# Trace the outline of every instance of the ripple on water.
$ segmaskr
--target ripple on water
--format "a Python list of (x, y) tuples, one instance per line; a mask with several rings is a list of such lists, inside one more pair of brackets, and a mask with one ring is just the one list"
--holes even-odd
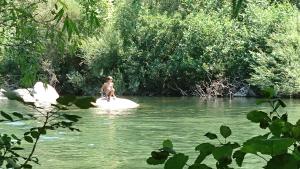
[[(243, 142), (248, 138), (258, 135), (264, 132), (255, 124), (250, 123), (246, 118), (246, 113), (251, 110), (257, 108), (254, 99), (235, 99), (231, 100), (225, 99), (203, 100), (196, 98), (170, 98), (138, 97), (134, 100), (140, 104), (140, 108), (132, 110), (108, 112), (97, 109), (81, 110), (70, 110), (70, 113), (78, 115), (83, 117), (76, 126), (83, 132), (71, 132), (65, 129), (60, 129), (56, 131), (49, 131), (46, 136), (42, 136), (42, 143), (38, 145), (37, 154), (42, 165), (35, 168), (40, 169), (47, 169), (51, 168), (64, 169), (161, 169), (163, 166), (149, 166), (145, 162), (151, 151), (161, 147), (161, 142), (166, 139), (171, 139), (177, 151), (185, 153), (189, 155), (192, 162), (197, 156), (194, 147), (201, 143), (209, 140), (203, 136), (207, 131), (211, 132), (218, 133), (220, 125), (227, 125), (231, 127), (232, 131), (232, 135), (229, 139), (233, 141)], [(24, 125), (8, 124), (0, 124), (0, 127), (9, 132), (17, 132), (16, 127), (20, 133), (32, 127), (41, 124), (29, 124)], [(264, 164), (261, 160), (254, 156), (247, 155), (245, 159), (244, 169), (262, 168)], [(300, 106), (300, 101), (294, 100), (288, 102), (291, 119), (299, 119), (298, 110)], [(9, 100), (6, 110), (17, 111), (25, 108)], [(214, 167), (214, 160), (211, 158), (206, 162)], [(259, 108), (266, 109), (266, 107), (257, 107)]]

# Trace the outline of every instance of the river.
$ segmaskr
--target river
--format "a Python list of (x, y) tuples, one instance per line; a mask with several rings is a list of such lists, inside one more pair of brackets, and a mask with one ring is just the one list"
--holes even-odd
[[(119, 112), (106, 112), (99, 109), (91, 109), (85, 110), (75, 109), (69, 110), (70, 113), (82, 116), (82, 118), (76, 126), (82, 130), (82, 132), (72, 132), (62, 129), (48, 132), (47, 135), (42, 137), (37, 148), (37, 154), (40, 160), (41, 165), (33, 166), (37, 169), (148, 169), (160, 169), (164, 166), (150, 166), (145, 162), (151, 151), (161, 147), (162, 141), (166, 139), (172, 140), (176, 151), (184, 153), (190, 156), (190, 163), (192, 163), (197, 154), (193, 148), (202, 142), (209, 140), (203, 136), (206, 132), (213, 132), (218, 133), (220, 125), (227, 125), (231, 127), (233, 135), (228, 140), (242, 142), (251, 137), (264, 132), (255, 124), (250, 123), (246, 118), (247, 112), (254, 109), (268, 109), (267, 105), (256, 106), (255, 99), (237, 98), (231, 99), (215, 99), (205, 100), (194, 97), (131, 97), (130, 99), (140, 104), (140, 108)], [(38, 125), (33, 121), (26, 121), (24, 122), (5, 122), (0, 124), (1, 134), (2, 132), (22, 134), (31, 127)], [(0, 100), (1, 109), (7, 112), (18, 111), (32, 111), (32, 110), (14, 101)], [(298, 110), (300, 107), (300, 100), (285, 100), (288, 106), (289, 118), (293, 122), (300, 118)], [(262, 168), (264, 162), (256, 156), (247, 155), (243, 168), (244, 169)], [(207, 163), (214, 167), (213, 161), (209, 158)]]

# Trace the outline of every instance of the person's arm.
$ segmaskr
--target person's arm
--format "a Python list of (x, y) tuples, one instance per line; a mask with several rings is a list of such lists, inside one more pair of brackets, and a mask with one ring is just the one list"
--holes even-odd
[(105, 82), (100, 89), (100, 93), (103, 93), (105, 85)]

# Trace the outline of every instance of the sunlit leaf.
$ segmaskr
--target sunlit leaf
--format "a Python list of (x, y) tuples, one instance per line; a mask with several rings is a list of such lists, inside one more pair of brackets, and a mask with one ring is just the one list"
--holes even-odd
[(246, 153), (250, 153), (255, 154), (259, 152), (263, 154), (272, 155), (272, 156), (277, 155), (283, 154), (283, 153), (287, 152), (288, 147), (289, 147), (295, 143), (295, 140), (291, 138), (272, 138), (268, 139), (260, 136), (259, 137), (255, 137), (246, 141), (243, 145), (242, 149), (240, 150)]
[(163, 142), (163, 148), (168, 148), (173, 149), (173, 144), (171, 140), (166, 140), (164, 141)]
[(284, 125), (285, 127), (285, 122), (279, 119), (273, 121), (272, 122), (269, 126), (269, 128), (272, 134), (278, 137), (281, 135)]
[(262, 121), (270, 121), (270, 117), (269, 119), (268, 114), (262, 111), (256, 110), (252, 111), (247, 114), (247, 119), (255, 123), (258, 123)]

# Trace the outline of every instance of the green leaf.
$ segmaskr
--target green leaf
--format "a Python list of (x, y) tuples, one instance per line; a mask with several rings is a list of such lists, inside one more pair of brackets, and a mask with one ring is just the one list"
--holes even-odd
[(226, 144), (224, 145), (228, 145), (232, 147), (232, 149), (235, 149), (240, 147), (240, 145), (236, 142), (233, 143), (229, 142)]
[(268, 114), (262, 111), (256, 110), (252, 111), (247, 114), (247, 119), (255, 123), (259, 123), (266, 120), (269, 121), (270, 121), (270, 117), (269, 119)]
[(220, 132), (223, 137), (226, 138), (230, 136), (231, 134), (231, 129), (227, 126), (223, 126), (223, 124), (220, 128)]
[(219, 161), (225, 158), (231, 158), (231, 157), (233, 150), (231, 146), (227, 145), (222, 145), (224, 146), (216, 147), (213, 152), (213, 154), (212, 152), (214, 158), (218, 161)]
[(209, 143), (202, 143), (200, 144), (196, 147), (195, 148), (196, 151), (200, 151), (202, 153), (207, 154), (211, 154), (215, 147), (215, 146)]
[(179, 154), (175, 154), (173, 157), (169, 158), (165, 164), (164, 169), (183, 169), (183, 168), (188, 160), (188, 156), (185, 155), (181, 153), (177, 153)]
[[(247, 0), (233, 0), (232, 3), (232, 17), (235, 18), (237, 17), (242, 8), (243, 3)], [(236, 2), (237, 1), (239, 2)]]
[(296, 140), (300, 140), (300, 126), (297, 125), (297, 126), (292, 127), (292, 134), (293, 136)]
[(39, 127), (38, 130), (39, 133), (43, 135), (47, 134), (46, 133), (46, 129), (41, 127)]
[(64, 10), (62, 7), (60, 10), (55, 16), (53, 20), (56, 20), (56, 24), (58, 24), (61, 20), (64, 14)]
[(79, 31), (74, 21), (70, 20), (69, 21), (70, 30), (71, 28), (73, 33), (74, 32), (78, 35), (79, 35)]
[(272, 98), (276, 96), (277, 94), (277, 92), (274, 87), (268, 87), (266, 88), (262, 91), (264, 96), (264, 97), (268, 98)]
[(30, 143), (33, 143), (33, 141), (32, 137), (31, 137), (27, 135), (25, 137), (24, 135), (24, 140)]
[(272, 122), (269, 126), (269, 128), (272, 134), (275, 136), (279, 137), (281, 135), (283, 127), (285, 126), (285, 122), (279, 119), (277, 119), (273, 121)]
[(268, 169), (298, 169), (298, 167), (297, 160), (292, 156), (294, 155), (288, 154), (284, 154), (276, 156), (275, 156), (271, 158), (272, 159), (268, 161), (266, 166), (263, 168)]
[(276, 99), (272, 102), (276, 103), (274, 108), (273, 111), (273, 112), (277, 111), (277, 110), (280, 106), (284, 108), (285, 106), (286, 108), (286, 104), (280, 99)]
[(208, 155), (212, 154), (213, 150), (214, 152), (215, 146), (209, 143), (203, 143), (199, 145), (195, 148), (196, 151), (200, 151), (200, 153), (197, 158), (196, 157), (195, 163), (201, 163)]
[(20, 140), (15, 134), (11, 134), (12, 138), (14, 138), (16, 140)]
[(80, 119), (78, 118), (82, 118), (80, 116), (67, 114), (63, 114), (62, 116), (68, 120), (75, 122), (76, 122)]
[(157, 165), (162, 164), (167, 160), (165, 159), (158, 160), (152, 157), (149, 157), (146, 162), (150, 165)]
[(87, 109), (93, 107), (95, 107), (90, 103), (92, 102), (96, 102), (96, 98), (91, 96), (87, 96), (83, 97), (77, 98), (75, 102), (74, 103), (75, 105), (81, 109)]
[(27, 169), (32, 169), (32, 165), (28, 164), (26, 164), (22, 166), (24, 167), (22, 168)]
[(233, 155), (234, 160), (235, 159), (238, 166), (241, 167), (245, 156), (247, 154), (239, 150), (237, 151), (235, 151)]
[(298, 149), (296, 148), (295, 148), (292, 155), (293, 155), (295, 159), (299, 161), (300, 159), (300, 153)]
[(12, 114), (17, 117), (21, 119), (25, 118), (24, 117), (23, 114), (17, 112), (13, 112)]
[(266, 120), (264, 120), (259, 123), (260, 128), (265, 129), (269, 127), (269, 122)]
[(212, 168), (204, 164), (194, 164), (188, 167), (190, 168), (187, 169), (212, 169)]
[(168, 140), (164, 140), (166, 141), (163, 141), (163, 148), (168, 148), (173, 149), (173, 145), (172, 141)]
[(280, 119), (286, 122), (288, 121), (288, 114), (286, 113), (282, 115)]
[(2, 117), (3, 117), (8, 120), (11, 121), (13, 121), (13, 118), (8, 114), (2, 111), (1, 112)]
[(285, 106), (286, 108), (286, 104), (280, 99), (278, 99), (278, 104), (279, 102), (280, 106), (284, 108)]
[(24, 148), (20, 147), (12, 147), (11, 150), (16, 150), (14, 151), (19, 150), (24, 150)]
[(295, 143), (295, 140), (290, 138), (271, 138), (269, 139), (261, 137), (263, 136), (259, 136), (248, 140), (244, 143), (242, 149), (240, 150), (246, 153), (250, 153), (255, 154), (259, 152), (263, 154), (275, 156), (275, 155), (279, 155), (284, 153), (287, 152), (288, 147), (289, 147)]
[(63, 7), (67, 9), (68, 7), (64, 1), (60, 0), (56, 1), (59, 2)]
[(164, 151), (152, 151), (151, 154), (152, 157), (157, 160), (166, 160), (168, 158), (169, 154), (168, 152)]
[(38, 133), (40, 132), (35, 131), (31, 131), (31, 136), (34, 138), (38, 138), (40, 134)]
[(208, 133), (205, 134), (204, 136), (205, 136), (212, 140), (215, 139), (217, 139), (218, 138), (216, 134), (208, 132)]

